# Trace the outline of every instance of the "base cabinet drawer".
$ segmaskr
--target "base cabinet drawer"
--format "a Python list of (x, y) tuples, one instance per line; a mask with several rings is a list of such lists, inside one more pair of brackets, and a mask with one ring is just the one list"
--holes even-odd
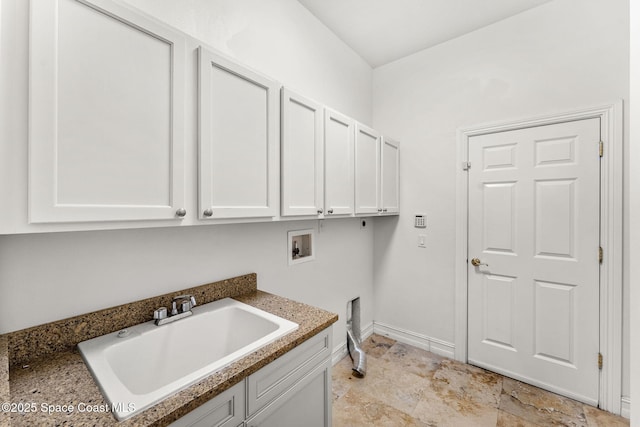
[(183, 417), (171, 424), (170, 427), (235, 427), (242, 426), (245, 416), (245, 381), (242, 381), (189, 413)]
[(330, 359), (318, 366), (309, 373), (293, 387), (288, 390), (247, 421), (247, 427), (331, 427), (331, 368)]

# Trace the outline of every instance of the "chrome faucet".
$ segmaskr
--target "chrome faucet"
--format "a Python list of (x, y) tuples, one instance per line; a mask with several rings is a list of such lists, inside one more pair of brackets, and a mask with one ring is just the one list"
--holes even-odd
[(178, 295), (172, 299), (170, 315), (166, 307), (161, 307), (155, 310), (154, 313), (155, 324), (159, 326), (184, 318), (193, 314), (191, 310), (196, 304), (195, 296), (190, 295)]

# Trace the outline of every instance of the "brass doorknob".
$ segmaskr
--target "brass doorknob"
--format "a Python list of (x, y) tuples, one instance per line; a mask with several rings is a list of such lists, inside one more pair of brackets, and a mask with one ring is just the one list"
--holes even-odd
[(483, 264), (479, 258), (473, 258), (471, 261), (472, 265), (477, 267), (478, 266), (488, 266), (488, 264), (484, 263)]

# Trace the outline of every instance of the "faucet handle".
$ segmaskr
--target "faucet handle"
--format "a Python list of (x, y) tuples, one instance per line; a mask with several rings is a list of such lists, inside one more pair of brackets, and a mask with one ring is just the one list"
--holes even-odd
[(154, 319), (159, 320), (167, 318), (168, 314), (167, 313), (167, 308), (165, 307), (160, 307), (154, 311)]
[(179, 303), (180, 311), (182, 312), (186, 312), (190, 310), (195, 306), (196, 306), (196, 302), (195, 297), (191, 295), (186, 294), (184, 295), (180, 295), (173, 297), (172, 304), (172, 316), (178, 313), (177, 306)]

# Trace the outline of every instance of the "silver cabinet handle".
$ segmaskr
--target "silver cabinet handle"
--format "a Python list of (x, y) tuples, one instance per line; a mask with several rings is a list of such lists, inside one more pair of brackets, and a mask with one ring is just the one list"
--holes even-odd
[(323, 214), (324, 210), (323, 212), (323, 209), (318, 209), (317, 212), (319, 214)]
[(203, 215), (206, 217), (211, 217), (213, 214), (213, 212), (211, 208), (204, 210)]
[(176, 216), (180, 217), (181, 218), (185, 216), (186, 214), (186, 210), (187, 209), (181, 208), (176, 211)]
[(383, 212), (387, 212), (389, 210), (387, 208), (383, 208), (382, 210)]
[(333, 214), (334, 211), (331, 207), (328, 211), (328, 214)]
[(382, 212), (383, 211), (382, 208), (377, 209), (378, 212)]

